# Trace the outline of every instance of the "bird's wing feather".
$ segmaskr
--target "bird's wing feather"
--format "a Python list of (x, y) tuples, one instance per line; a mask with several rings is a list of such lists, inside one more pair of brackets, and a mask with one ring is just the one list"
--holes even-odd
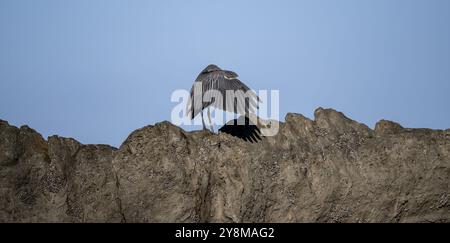
[[(231, 112), (243, 115), (248, 114), (248, 112), (254, 112), (258, 106), (259, 98), (254, 91), (250, 90), (250, 88), (238, 79), (237, 80), (238, 75), (231, 71), (221, 71), (219, 72), (215, 72), (211, 74), (213, 82), (211, 82), (216, 90), (217, 90), (222, 94), (223, 100), (222, 104), (213, 103), (213, 106), (220, 109)], [(235, 96), (227, 97), (227, 91), (234, 91)], [(249, 101), (246, 104), (246, 98)]]
[[(244, 115), (254, 112), (258, 107), (258, 103), (260, 100), (257, 94), (237, 78), (238, 76), (235, 72), (223, 70), (209, 73), (198, 77), (191, 89), (190, 98), (188, 102), (187, 111), (188, 116), (192, 119), (205, 108), (211, 105), (222, 110)], [(223, 99), (221, 103), (214, 101), (214, 92), (206, 92), (211, 90), (216, 90), (221, 94)], [(234, 91), (234, 97), (227, 97), (227, 91)], [(195, 88), (203, 90), (194, 92)], [(245, 103), (247, 99), (249, 103)]]
[(202, 87), (202, 83), (197, 81), (195, 81), (192, 87), (190, 92), (190, 96), (187, 105), (187, 116), (191, 118), (192, 119), (203, 110), (202, 103), (202, 92), (199, 91), (195, 92), (195, 89), (199, 89)]

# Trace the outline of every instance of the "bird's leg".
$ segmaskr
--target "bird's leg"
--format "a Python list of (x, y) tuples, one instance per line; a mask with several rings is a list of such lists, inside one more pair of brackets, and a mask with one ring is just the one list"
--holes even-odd
[(206, 130), (206, 127), (203, 114), (203, 109), (201, 112), (201, 117), (203, 128), (203, 130)]
[(214, 128), (212, 123), (210, 111), (210, 107), (208, 107), (208, 111), (207, 112), (208, 114), (209, 124), (212, 132), (214, 133)]

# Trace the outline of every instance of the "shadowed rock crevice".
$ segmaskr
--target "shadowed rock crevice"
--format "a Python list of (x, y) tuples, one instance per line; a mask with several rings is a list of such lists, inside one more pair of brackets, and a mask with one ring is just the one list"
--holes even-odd
[(280, 125), (280, 133), (273, 137), (260, 137), (258, 132), (247, 127), (225, 126), (217, 135), (204, 131), (187, 132), (167, 122), (163, 122), (133, 131), (119, 149), (104, 145), (83, 145), (72, 139), (53, 136), (46, 140), (34, 130), (25, 126), (18, 128), (10, 125), (5, 121), (0, 121), (0, 222), (7, 222), (450, 222), (450, 130), (408, 129), (394, 122), (383, 120), (377, 123), (374, 130), (333, 110), (320, 108), (315, 111), (313, 120), (299, 114), (289, 113)]
[(125, 217), (125, 215), (123, 211), (122, 205), (122, 201), (120, 197), (119, 196), (120, 184), (119, 179), (117, 175), (117, 173), (114, 173), (115, 182), (116, 188), (115, 194), (115, 198), (117, 206), (118, 209), (121, 216), (121, 221), (122, 223), (126, 223), (127, 221)]

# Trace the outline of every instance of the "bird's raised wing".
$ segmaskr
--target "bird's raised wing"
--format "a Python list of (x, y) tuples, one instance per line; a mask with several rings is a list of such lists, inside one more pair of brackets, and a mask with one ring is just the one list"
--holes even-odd
[(188, 101), (186, 111), (187, 109), (187, 115), (190, 119), (194, 119), (194, 117), (202, 111), (204, 107), (202, 102), (203, 98), (202, 83), (201, 81), (195, 81), (192, 87), (190, 92), (190, 96)]
[(223, 99), (222, 102), (216, 102), (210, 97), (215, 93), (210, 93), (206, 92), (205, 95), (204, 100), (211, 101), (210, 105), (222, 110), (243, 115), (249, 114), (249, 112), (254, 113), (258, 106), (259, 98), (255, 92), (237, 78), (238, 76), (237, 74), (231, 71), (216, 71), (207, 76), (209, 81), (204, 84), (204, 90), (217, 90), (221, 94)]
[[(205, 108), (211, 105), (212, 106), (222, 110), (243, 115), (251, 113), (255, 113), (255, 109), (259, 107), (257, 103), (261, 101), (254, 91), (250, 90), (244, 83), (237, 79), (238, 75), (231, 71), (222, 70), (218, 71), (214, 71), (204, 75), (200, 75), (194, 83), (190, 93), (190, 100), (188, 101), (187, 112), (188, 116), (192, 119)], [(215, 100), (217, 94), (221, 94), (222, 100)]]

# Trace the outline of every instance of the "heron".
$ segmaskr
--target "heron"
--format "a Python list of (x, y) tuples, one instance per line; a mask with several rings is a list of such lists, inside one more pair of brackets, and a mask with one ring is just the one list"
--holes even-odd
[[(206, 130), (206, 127), (203, 115), (204, 108), (205, 110), (206, 108), (210, 126), (210, 130), (214, 133), (214, 129), (211, 123), (211, 107), (217, 108), (226, 111), (242, 115), (249, 118), (256, 125), (259, 119), (255, 114), (255, 111), (258, 107), (258, 103), (261, 102), (257, 94), (246, 85), (238, 79), (238, 74), (232, 71), (227, 70), (223, 70), (214, 64), (210, 64), (200, 72), (193, 85), (190, 92), (190, 97), (187, 106), (187, 115), (190, 119), (194, 119), (200, 112), (202, 119), (203, 129)], [(215, 100), (214, 93), (210, 91), (215, 91), (221, 94), (222, 102)], [(200, 92), (196, 92), (196, 87), (200, 88)], [(229, 91), (232, 91), (233, 96), (229, 96)]]

